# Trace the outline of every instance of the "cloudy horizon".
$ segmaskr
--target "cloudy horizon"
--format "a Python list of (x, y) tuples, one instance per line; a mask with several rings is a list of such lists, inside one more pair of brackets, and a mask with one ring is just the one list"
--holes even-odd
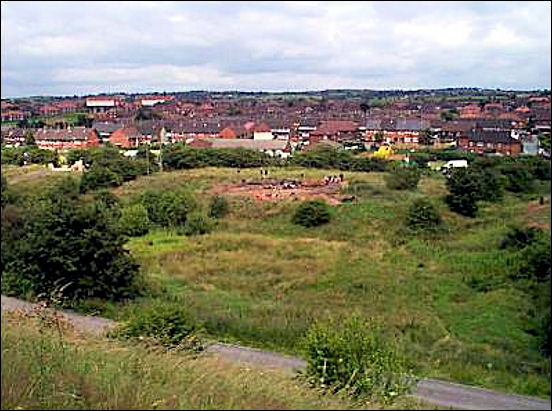
[(551, 65), (551, 3), (544, 2), (296, 2), (13, 2), (1, 2), (1, 98), (37, 95), (78, 95), (104, 93), (174, 92), (196, 90), (223, 91), (298, 91), (333, 89), (430, 89), (453, 87), (471, 87), (525, 90), (550, 89)]

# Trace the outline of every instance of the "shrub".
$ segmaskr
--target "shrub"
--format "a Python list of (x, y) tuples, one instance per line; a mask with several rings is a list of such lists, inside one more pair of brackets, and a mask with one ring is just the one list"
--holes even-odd
[(506, 178), (506, 190), (516, 193), (522, 193), (532, 191), (534, 179), (528, 166), (523, 164), (514, 164), (510, 165), (501, 167), (501, 172)]
[(305, 227), (315, 227), (329, 222), (331, 218), (330, 208), (326, 202), (322, 200), (314, 200), (305, 202), (298, 206), (292, 218), (292, 222), (295, 224), (301, 225)]
[(501, 249), (511, 248), (518, 249), (522, 249), (536, 241), (538, 237), (542, 232), (539, 228), (533, 227), (522, 228), (514, 227), (507, 232), (505, 236), (502, 240), (500, 244)]
[(478, 207), (477, 202), (481, 197), (481, 188), (479, 176), (476, 171), (464, 169), (453, 169), (447, 179), (446, 185), (449, 190), (450, 194), (446, 196), (445, 200), (451, 210), (467, 217), (474, 217), (477, 215)]
[(186, 309), (182, 304), (174, 302), (162, 302), (155, 300), (150, 305), (136, 309), (131, 315), (129, 320), (108, 333), (112, 337), (124, 339), (145, 338), (143, 337), (151, 338), (169, 348), (173, 348), (178, 346), (189, 348), (201, 348), (196, 335), (199, 331), (199, 327)]
[(227, 215), (229, 210), (229, 206), (228, 202), (226, 198), (221, 196), (214, 196), (211, 200), (209, 208), (209, 216), (215, 218), (221, 218)]
[(505, 178), (496, 171), (491, 169), (483, 169), (477, 177), (479, 182), (478, 200), (493, 202), (498, 202), (502, 200), (504, 195)]
[(441, 217), (436, 207), (428, 200), (423, 198), (414, 201), (410, 206), (408, 210), (405, 223), (408, 228), (414, 231), (431, 231), (437, 229), (441, 223)]
[[(78, 300), (86, 298), (102, 298), (116, 300), (130, 298), (139, 292), (138, 275), (138, 266), (124, 248), (125, 238), (119, 229), (117, 204), (109, 204), (103, 199), (86, 199), (78, 194), (78, 184), (70, 178), (56, 185), (40, 196), (35, 203), (13, 215), (2, 228), (2, 291), (14, 295), (48, 295), (63, 288), (66, 300)], [(10, 232), (4, 233), (6, 227)]]
[(387, 174), (385, 176), (385, 181), (388, 188), (396, 190), (414, 190), (417, 186), (421, 176), (419, 170), (412, 168), (408, 168), (397, 168), (392, 170)]
[(179, 190), (175, 191), (167, 191), (163, 192), (147, 191), (142, 195), (141, 202), (146, 209), (150, 221), (162, 227), (174, 227), (183, 226), (186, 221), (188, 213), (196, 208), (196, 202), (193, 196), (188, 192), (184, 190)]
[(186, 235), (200, 235), (208, 233), (213, 230), (213, 222), (211, 218), (199, 212), (195, 212), (190, 214), (186, 221), (184, 225), (184, 230), (183, 230)]
[(407, 373), (403, 360), (399, 357), (391, 344), (382, 338), (381, 327), (374, 321), (361, 320), (357, 315), (348, 318), (336, 320), (332, 319), (325, 323), (315, 322), (301, 342), (307, 363), (306, 373), (312, 383), (323, 388), (327, 388), (335, 392), (344, 391), (354, 396), (369, 395), (391, 399), (399, 394), (408, 392), (412, 381)]
[(147, 234), (150, 228), (151, 222), (150, 222), (146, 208), (141, 204), (135, 204), (122, 208), (119, 221), (123, 234), (130, 236), (141, 236)]
[(521, 263), (518, 271), (514, 277), (517, 280), (525, 280), (532, 284), (543, 283), (550, 280), (551, 270), (550, 243), (550, 237), (544, 236), (539, 236), (538, 240), (533, 242), (530, 246), (526, 247), (522, 250), (520, 259)]
[[(146, 160), (139, 158), (134, 159), (126, 157), (120, 153), (118, 148), (113, 146), (108, 145), (101, 148), (93, 148), (84, 153), (77, 151), (73, 157), (81, 156), (88, 168), (82, 177), (81, 186), (81, 192), (102, 188), (116, 187), (127, 181), (134, 180), (137, 176), (147, 174), (148, 166)], [(157, 166), (151, 161), (148, 168), (152, 172), (156, 170)]]

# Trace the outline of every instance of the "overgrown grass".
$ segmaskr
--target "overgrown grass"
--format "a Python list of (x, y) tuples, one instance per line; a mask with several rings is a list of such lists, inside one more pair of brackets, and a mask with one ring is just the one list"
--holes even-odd
[[(422, 177), (416, 191), (392, 191), (385, 186), (384, 173), (345, 173), (346, 191), (357, 196), (356, 202), (338, 206), (331, 222), (323, 226), (308, 228), (293, 225), (291, 218), (296, 202), (260, 203), (249, 197), (229, 197), (230, 213), (222, 219), (212, 233), (196, 237), (188, 237), (164, 230), (157, 230), (131, 240), (128, 247), (141, 264), (152, 286), (151, 296), (139, 299), (127, 305), (97, 304), (98, 311), (122, 320), (134, 310), (149, 306), (153, 299), (171, 299), (185, 304), (212, 338), (299, 354), (298, 342), (314, 321), (357, 311), (363, 316), (381, 319), (389, 338), (394, 340), (407, 357), (415, 373), (527, 395), (550, 396), (550, 361), (533, 348), (536, 337), (527, 332), (527, 313), (531, 301), (521, 291), (510, 286), (505, 280), (513, 265), (515, 251), (499, 249), (500, 241), (511, 226), (536, 225), (550, 233), (550, 182), (538, 182), (532, 194), (514, 195), (508, 192), (501, 204), (481, 203), (478, 218), (468, 219), (451, 212), (442, 199), (447, 192), (443, 177), (438, 174)], [(152, 187), (168, 190), (186, 186), (193, 190), (201, 203), (207, 204), (210, 197), (208, 191), (213, 185), (260, 178), (258, 170), (203, 168), (141, 177), (114, 190), (124, 201)], [(436, 205), (442, 219), (442, 230), (430, 237), (401, 232), (400, 227), (411, 201), (426, 196)], [(321, 178), (326, 174), (340, 174), (336, 171), (294, 168), (270, 170), (270, 178)], [(545, 204), (539, 204), (539, 196), (544, 196)]]
[[(354, 402), (348, 399), (322, 395), (308, 388), (306, 384), (279, 370), (265, 370), (240, 366), (209, 355), (193, 356), (142, 345), (128, 344), (80, 335), (67, 328), (61, 333), (20, 315), (3, 313), (1, 332), (2, 351), (1, 374), (1, 409), (370, 409), (382, 408), (382, 404)], [(414, 399), (406, 398), (393, 405), (399, 409), (428, 409)]]

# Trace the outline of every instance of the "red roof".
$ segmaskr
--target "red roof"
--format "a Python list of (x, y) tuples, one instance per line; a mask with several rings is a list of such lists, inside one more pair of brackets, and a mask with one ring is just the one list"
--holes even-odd
[(254, 130), (254, 131), (259, 132), (270, 132), (271, 130), (269, 126), (265, 123), (261, 123), (260, 125), (255, 127)]

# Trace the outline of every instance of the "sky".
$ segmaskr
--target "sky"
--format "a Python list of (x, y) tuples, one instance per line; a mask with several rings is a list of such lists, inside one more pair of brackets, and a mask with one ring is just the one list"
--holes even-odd
[(77, 95), (120, 92), (151, 92), (200, 90), (285, 91), (336, 89), (411, 89), (457, 87), (471, 87), (513, 89), (551, 89), (551, 2), (358, 2), (177, 2), (151, 1), (129, 2), (29, 2), (1, 1), (1, 94), (3, 98), (34, 95)]

